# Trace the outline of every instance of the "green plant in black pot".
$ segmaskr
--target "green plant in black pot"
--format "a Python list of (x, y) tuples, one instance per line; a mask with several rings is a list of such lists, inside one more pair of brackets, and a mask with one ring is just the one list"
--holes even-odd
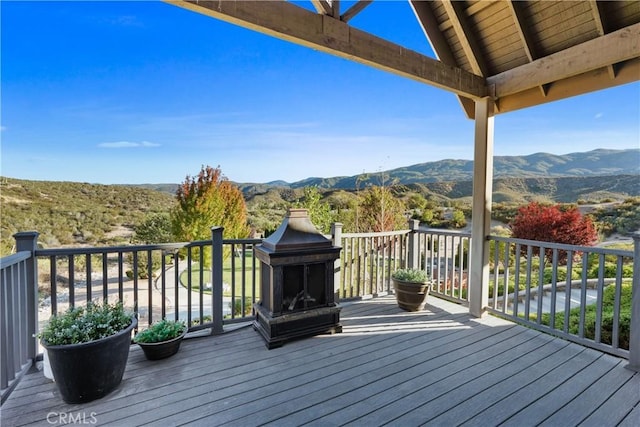
[(113, 304), (107, 302), (97, 303), (90, 302), (86, 307), (72, 307), (63, 313), (52, 316), (47, 324), (38, 336), (47, 353), (53, 375), (63, 400), (68, 403), (83, 403), (102, 397), (114, 389), (120, 384), (125, 369), (131, 343), (131, 333), (137, 325), (137, 320), (133, 314), (125, 310), (121, 302)]
[(137, 333), (134, 338), (134, 342), (138, 344), (142, 349), (147, 359), (152, 360), (162, 359), (173, 355), (178, 352), (182, 340), (188, 331), (185, 322), (164, 319), (153, 324), (148, 328)]
[(431, 284), (428, 273), (420, 269), (400, 269), (391, 274), (397, 301), (399, 307), (407, 311), (420, 311), (424, 309)]

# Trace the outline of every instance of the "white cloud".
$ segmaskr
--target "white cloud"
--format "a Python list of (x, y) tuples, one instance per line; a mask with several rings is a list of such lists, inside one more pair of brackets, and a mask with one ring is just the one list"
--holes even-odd
[(599, 119), (605, 115), (602, 113), (597, 113), (594, 117), (594, 119)]
[(7, 127), (3, 126), (0, 126), (0, 132), (3, 132), (7, 130)]
[(159, 144), (146, 141), (139, 142), (123, 141), (119, 141), (117, 142), (110, 142), (102, 143), (98, 144), (98, 147), (105, 148), (137, 148), (141, 147), (144, 148), (153, 147), (157, 147), (161, 145)]

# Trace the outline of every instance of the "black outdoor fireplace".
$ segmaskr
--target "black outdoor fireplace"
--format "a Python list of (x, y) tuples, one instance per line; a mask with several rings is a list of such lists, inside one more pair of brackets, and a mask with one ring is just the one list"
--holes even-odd
[(333, 246), (332, 242), (319, 233), (311, 222), (306, 209), (290, 209), (285, 219), (275, 232), (255, 248), (256, 254), (261, 263), (261, 301), (255, 304), (256, 317), (254, 327), (264, 338), (269, 349), (281, 346), (285, 341), (299, 337), (327, 333), (337, 333), (343, 331), (339, 321), (340, 309), (334, 301), (334, 262), (340, 255), (340, 247)]

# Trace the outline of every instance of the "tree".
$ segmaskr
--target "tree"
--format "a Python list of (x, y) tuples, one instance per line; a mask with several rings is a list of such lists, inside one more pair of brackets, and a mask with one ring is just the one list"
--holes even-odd
[(172, 227), (170, 215), (167, 213), (153, 213), (146, 216), (142, 223), (134, 226), (134, 234), (132, 237), (132, 243), (150, 244), (155, 243), (167, 243), (173, 241)]
[[(593, 246), (598, 240), (598, 236), (592, 221), (589, 217), (583, 216), (576, 206), (562, 210), (559, 205), (545, 206), (533, 201), (528, 205), (521, 207), (510, 225), (513, 237), (524, 239), (583, 246)], [(558, 262), (562, 264), (566, 263), (567, 255), (566, 251), (558, 251)], [(554, 257), (552, 249), (546, 249), (544, 258), (550, 263)]]
[(359, 208), (360, 215), (357, 233), (363, 231), (372, 231), (377, 232), (394, 230), (406, 227), (406, 218), (404, 214), (404, 205), (399, 199), (395, 198), (389, 188), (381, 186), (370, 186), (359, 196)]
[(329, 204), (321, 201), (321, 194), (317, 187), (304, 187), (304, 199), (296, 204), (297, 207), (308, 209), (310, 219), (311, 221), (321, 233), (328, 234), (330, 231), (332, 222), (334, 222), (334, 216), (331, 211), (331, 208)]
[(209, 239), (211, 235), (211, 226), (224, 226), (224, 237), (229, 238), (243, 238), (248, 236), (249, 230), (247, 223), (247, 209), (241, 190), (223, 176), (219, 167), (215, 169), (209, 166), (203, 167), (197, 177), (187, 176), (176, 192), (177, 206), (172, 212), (171, 218), (173, 235), (180, 240), (191, 241)]
[(452, 214), (451, 225), (455, 228), (462, 228), (466, 226), (467, 222), (463, 211), (458, 209), (455, 209)]

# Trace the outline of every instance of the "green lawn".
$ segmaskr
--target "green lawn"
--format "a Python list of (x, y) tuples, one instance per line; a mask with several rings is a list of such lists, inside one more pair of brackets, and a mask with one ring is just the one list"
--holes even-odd
[[(242, 258), (235, 256), (235, 272), (232, 268), (232, 261), (231, 256), (223, 262), (223, 283), (231, 285), (233, 283), (235, 284), (235, 295), (239, 298), (242, 294), (242, 285), (243, 272), (241, 271), (242, 265)], [(252, 257), (250, 253), (245, 254), (246, 271), (244, 272), (245, 284), (245, 294), (248, 298), (253, 296), (253, 272), (251, 267)], [(191, 278), (192, 290), (197, 291), (200, 287), (200, 264), (194, 263), (191, 270)], [(256, 297), (259, 297), (259, 276), (260, 264), (256, 259), (255, 287), (257, 293)], [(208, 268), (202, 271), (203, 283), (212, 283), (211, 272)], [(180, 273), (180, 282), (182, 286), (187, 287), (188, 279), (188, 271), (185, 270)], [(229, 297), (233, 294), (228, 289), (222, 294)], [(211, 289), (205, 289), (203, 293), (210, 294)], [(231, 282), (234, 277), (235, 282)]]

